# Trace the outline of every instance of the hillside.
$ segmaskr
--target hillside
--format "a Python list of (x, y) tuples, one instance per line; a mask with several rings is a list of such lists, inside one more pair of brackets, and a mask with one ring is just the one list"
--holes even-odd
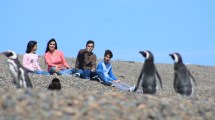
[[(178, 120), (183, 119), (197, 120), (206, 119), (214, 119), (215, 111), (215, 67), (209, 66), (191, 65), (187, 65), (197, 82), (198, 86), (194, 88), (194, 93), (192, 96), (188, 97), (177, 95), (173, 89), (173, 64), (155, 64), (162, 79), (163, 85), (163, 90), (159, 89), (156, 95), (148, 95), (137, 93), (133, 93), (122, 91), (120, 91), (113, 87), (103, 85), (98, 82), (78, 78), (70, 76), (56, 76), (60, 79), (62, 86), (62, 91), (50, 91), (46, 89), (54, 76), (48, 76), (32, 74), (29, 74), (34, 86), (35, 87), (31, 90), (16, 89), (14, 84), (11, 81), (11, 79), (6, 62), (6, 57), (0, 55), (0, 101), (0, 120), (6, 120), (4, 119), (13, 120), (13, 119), (20, 120), (31, 119), (40, 120), (77, 119), (93, 119), (111, 119), (109, 120), (117, 119), (121, 120), (132, 119), (136, 120), (141, 119), (170, 120), (174, 119)], [(137, 62), (116, 61), (112, 61), (114, 74), (124, 83), (126, 83), (132, 86), (136, 83), (143, 63)], [(75, 58), (66, 58), (70, 65), (74, 66)], [(40, 56), (40, 63), (43, 69), (46, 70), (43, 57)], [(22, 61), (22, 55), (19, 55), (19, 60)]]

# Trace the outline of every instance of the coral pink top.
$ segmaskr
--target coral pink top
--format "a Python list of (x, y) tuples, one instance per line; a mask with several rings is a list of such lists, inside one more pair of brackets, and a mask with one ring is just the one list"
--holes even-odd
[(40, 70), (41, 70), (41, 66), (40, 68), (38, 60), (38, 55), (36, 54), (29, 53), (25, 53), (23, 57), (23, 66), (27, 69), (31, 71)]
[(56, 66), (60, 68), (60, 69), (69, 68), (69, 66), (64, 57), (63, 51), (62, 53), (60, 50), (56, 50), (52, 53), (49, 52), (49, 51), (44, 54), (45, 61), (48, 66), (48, 71), (49, 71), (51, 67)]

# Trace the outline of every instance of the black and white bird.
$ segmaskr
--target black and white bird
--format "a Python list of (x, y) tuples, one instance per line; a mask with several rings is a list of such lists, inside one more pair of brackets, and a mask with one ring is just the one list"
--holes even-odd
[(181, 55), (178, 53), (171, 53), (173, 54), (169, 54), (174, 61), (174, 83), (173, 81), (174, 90), (178, 93), (182, 95), (191, 95), (193, 91), (192, 88), (192, 82), (197, 86), (195, 79), (187, 68), (183, 62)]
[(142, 87), (143, 93), (150, 94), (155, 94), (157, 90), (156, 91), (157, 87), (157, 83), (158, 79), (161, 87), (162, 88), (163, 88), (162, 85), (162, 81), (158, 72), (154, 63), (154, 59), (153, 54), (149, 51), (140, 51), (139, 53), (143, 55), (144, 58), (145, 56), (145, 61), (140, 74), (135, 88), (134, 91), (135, 92), (138, 88), (140, 81), (142, 81)]
[(50, 84), (49, 83), (48, 89), (51, 90), (61, 90), (61, 84), (59, 79), (58, 78), (54, 78)]
[(33, 86), (29, 77), (27, 73), (26, 74), (26, 69), (23, 67), (18, 59), (17, 54), (13, 51), (10, 50), (0, 53), (3, 54), (8, 58), (7, 61), (9, 68), (10, 73), (13, 78), (12, 82), (16, 84), (17, 88), (33, 88)]

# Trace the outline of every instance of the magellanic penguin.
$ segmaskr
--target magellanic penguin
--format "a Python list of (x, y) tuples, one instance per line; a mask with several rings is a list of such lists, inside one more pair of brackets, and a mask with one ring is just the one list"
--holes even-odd
[(10, 50), (0, 53), (3, 54), (8, 58), (7, 61), (9, 68), (10, 74), (12, 75), (13, 79), (13, 81), (12, 82), (16, 84), (17, 88), (33, 88), (33, 86), (29, 77), (27, 73), (26, 74), (26, 69), (21, 65), (18, 59), (17, 54), (13, 51)]
[(195, 79), (187, 68), (184, 64), (181, 56), (179, 53), (172, 53), (174, 54), (169, 54), (174, 61), (174, 83), (173, 81), (174, 90), (178, 93), (182, 95), (187, 95), (187, 96), (192, 94), (192, 86), (191, 79), (192, 79), (195, 85), (196, 86), (197, 86), (196, 83)]
[(50, 85), (48, 87), (49, 90), (61, 90), (61, 84), (59, 79), (58, 78), (54, 78), (52, 81), (52, 83), (50, 83)]
[(162, 81), (158, 72), (154, 63), (154, 59), (153, 54), (149, 51), (142, 51), (138, 52), (141, 54), (145, 57), (145, 61), (140, 74), (135, 88), (134, 91), (135, 92), (138, 88), (140, 82), (142, 79), (142, 87), (143, 93), (150, 94), (155, 94), (156, 92), (157, 82), (155, 81), (159, 80), (161, 88), (163, 88), (162, 85)]

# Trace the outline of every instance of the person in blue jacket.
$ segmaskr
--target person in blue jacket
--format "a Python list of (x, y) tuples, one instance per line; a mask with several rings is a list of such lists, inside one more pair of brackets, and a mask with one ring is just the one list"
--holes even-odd
[(99, 78), (100, 79), (101, 79), (102, 84), (103, 84), (115, 87), (119, 89), (120, 90), (126, 91), (133, 92), (133, 91), (135, 87), (135, 84), (133, 87), (123, 83), (120, 83), (120, 80), (116, 78), (117, 77), (113, 74), (112, 69), (112, 63), (111, 65), (110, 61), (113, 56), (112, 52), (110, 50), (106, 50), (104, 55), (104, 59), (97, 65), (96, 72)]

